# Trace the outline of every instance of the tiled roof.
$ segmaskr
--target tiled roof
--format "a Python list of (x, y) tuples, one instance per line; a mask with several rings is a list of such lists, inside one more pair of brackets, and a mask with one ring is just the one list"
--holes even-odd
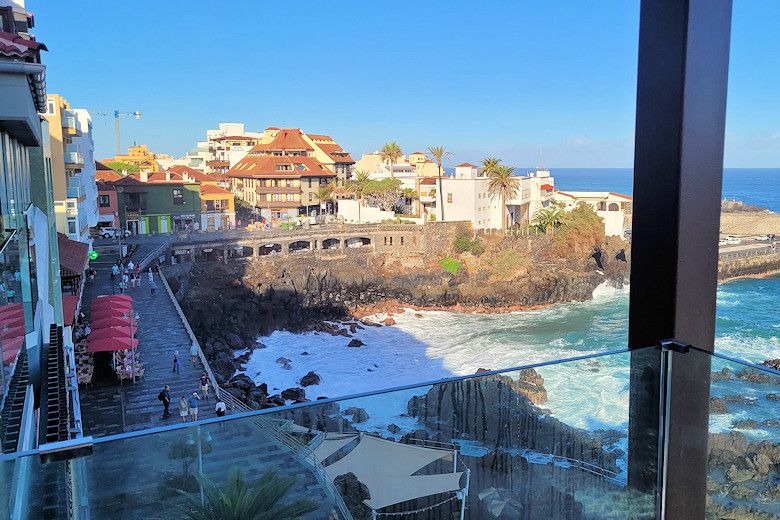
[[(95, 177), (96, 181), (117, 181), (123, 178), (123, 177), (111, 169), (106, 167), (102, 169), (97, 168)], [(101, 164), (100, 162), (96, 162), (96, 165)]]
[[(313, 157), (291, 156), (254, 156), (250, 155), (241, 160), (224, 175), (228, 177), (283, 177), (336, 176), (334, 172)], [(277, 170), (277, 165), (289, 165), (292, 170)], [(305, 169), (299, 169), (296, 165), (302, 165)]]
[(164, 171), (159, 171), (148, 174), (147, 182), (154, 182), (152, 183), (165, 182), (176, 181), (179, 183), (183, 182), (183, 178), (182, 175), (173, 171), (170, 171), (170, 180)]
[(305, 134), (306, 136), (315, 141), (327, 141), (334, 142), (334, 141), (331, 137), (326, 135), (310, 134)]
[(317, 146), (329, 156), (334, 162), (343, 163), (355, 163), (354, 159), (351, 158), (348, 153), (343, 150), (339, 145), (335, 143), (331, 144), (322, 144), (318, 143)]
[(102, 180), (96, 180), (96, 186), (98, 190), (98, 192), (105, 191), (116, 191), (115, 186), (114, 188), (113, 183), (108, 183)]
[(553, 190), (554, 188), (554, 186), (550, 184), (542, 184), (540, 187), (541, 190)]
[(115, 181), (109, 181), (112, 185), (119, 186), (133, 186), (133, 185), (137, 186), (141, 185), (141, 186), (145, 184), (131, 175), (127, 175)]
[(115, 171), (115, 170), (107, 166), (103, 163), (99, 161), (95, 161), (96, 170), (101, 171), (99, 170), (104, 170)]
[(423, 178), (420, 182), (421, 185), (435, 185), (436, 183), (436, 178), (430, 177), (425, 177), (427, 178)]
[(88, 260), (89, 248), (89, 244), (71, 240), (64, 234), (58, 232), (58, 248), (59, 252), (61, 273), (67, 276), (74, 276), (83, 275)]
[(414, 152), (408, 155), (411, 155), (409, 156), (414, 155), (425, 155), (424, 153), (420, 152)]
[(34, 59), (38, 57), (41, 50), (48, 50), (46, 46), (42, 43), (26, 39), (19, 35), (0, 31), (0, 55), (19, 58), (27, 58)]
[(201, 195), (233, 195), (233, 193), (229, 191), (219, 187), (212, 185), (200, 185), (200, 191)]
[(279, 131), (275, 138), (268, 144), (258, 144), (250, 151), (252, 152), (291, 150), (314, 150), (302, 137), (300, 129), (284, 129)]
[(630, 200), (633, 200), (633, 197), (612, 192), (609, 192), (609, 195), (615, 196), (623, 198)]
[(266, 130), (281, 130), (277, 127), (267, 127)]
[(183, 174), (186, 172), (189, 179), (193, 179), (197, 182), (215, 182), (218, 180), (207, 174), (198, 171), (192, 168), (182, 165), (174, 165), (169, 168), (170, 172), (179, 174), (179, 178), (183, 178)]
[(458, 167), (475, 167), (477, 166), (466, 162), (458, 165), (455, 166)]

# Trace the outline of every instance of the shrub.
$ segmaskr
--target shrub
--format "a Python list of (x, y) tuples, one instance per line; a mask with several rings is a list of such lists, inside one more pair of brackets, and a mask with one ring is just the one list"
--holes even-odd
[(506, 250), (500, 252), (493, 260), (491, 263), (495, 274), (501, 277), (506, 277), (511, 275), (516, 269), (531, 266), (531, 260), (520, 252), (512, 250)]
[(457, 270), (463, 265), (457, 261), (450, 257), (446, 257), (439, 261), (439, 265), (440, 265), (446, 270), (452, 274), (457, 276)]
[(464, 232), (457, 236), (454, 242), (454, 249), (459, 253), (470, 252), (476, 256), (478, 256), (484, 252), (484, 248), (478, 238), (471, 239), (468, 233)]
[(605, 242), (605, 233), (603, 219), (598, 216), (590, 205), (585, 203), (579, 203), (567, 216), (566, 220), (560, 227), (553, 238), (553, 248), (558, 255), (572, 259), (578, 259), (590, 257), (593, 247)]

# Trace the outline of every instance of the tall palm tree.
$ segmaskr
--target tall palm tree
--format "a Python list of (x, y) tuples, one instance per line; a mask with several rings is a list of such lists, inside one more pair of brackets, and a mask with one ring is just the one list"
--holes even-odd
[(444, 157), (454, 155), (446, 150), (445, 146), (428, 147), (429, 156), (437, 163), (438, 169), (438, 186), (439, 196), (441, 203), (441, 220), (444, 221), (444, 203), (443, 199), (442, 176), (443, 171), (442, 166)]
[(534, 216), (534, 223), (540, 230), (547, 233), (559, 226), (566, 220), (566, 213), (565, 208), (560, 205), (552, 204), (551, 207), (539, 209)]
[(327, 214), (327, 202), (334, 200), (334, 191), (335, 186), (332, 180), (328, 185), (320, 186), (314, 196), (318, 201), (321, 204), (325, 203), (326, 207), (326, 216)]
[(358, 224), (361, 220), (360, 213), (360, 208), (364, 202), (364, 194), (368, 185), (371, 181), (370, 173), (365, 171), (354, 171), (351, 181), (348, 181), (348, 185), (345, 191), (346, 193), (355, 195), (359, 199), (358, 212)]
[(513, 197), (521, 188), (521, 180), (513, 175), (515, 168), (504, 165), (497, 165), (489, 174), (488, 191), (492, 198), (499, 196), (501, 197), (502, 221), (502, 233), (506, 228), (506, 199)]
[(482, 159), (478, 173), (482, 176), (490, 176), (490, 173), (494, 171), (502, 163), (502, 159), (491, 157), (486, 158)]
[(380, 153), (381, 159), (387, 163), (388, 163), (390, 171), (390, 177), (394, 180), (394, 174), (393, 165), (398, 162), (401, 157), (403, 157), (403, 154), (399, 145), (395, 142), (387, 142), (383, 147)]
[(308, 513), (318, 509), (318, 503), (308, 499), (300, 499), (287, 505), (277, 506), (279, 502), (295, 483), (296, 477), (276, 477), (276, 467), (266, 471), (252, 488), (248, 486), (239, 465), (234, 465), (230, 468), (226, 485), (221, 488), (202, 474), (195, 475), (203, 489), (207, 501), (202, 505), (199, 500), (193, 500), (186, 513), (191, 520), (296, 520)]

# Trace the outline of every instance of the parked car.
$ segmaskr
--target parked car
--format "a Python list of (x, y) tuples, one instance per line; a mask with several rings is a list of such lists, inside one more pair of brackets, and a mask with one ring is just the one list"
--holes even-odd
[(769, 241), (771, 240), (770, 235), (761, 235), (757, 237), (756, 236), (755, 240), (760, 241)]
[(718, 243), (719, 246), (723, 246), (727, 245), (727, 240), (723, 239), (720, 239)]
[(96, 230), (95, 234), (104, 238), (114, 238), (119, 237), (121, 232), (123, 237), (129, 237), (132, 233), (128, 230), (121, 230), (120, 228), (112, 227), (104, 227)]
[(729, 245), (734, 245), (739, 244), (741, 243), (741, 239), (737, 237), (729, 236), (728, 238), (727, 236), (726, 243)]

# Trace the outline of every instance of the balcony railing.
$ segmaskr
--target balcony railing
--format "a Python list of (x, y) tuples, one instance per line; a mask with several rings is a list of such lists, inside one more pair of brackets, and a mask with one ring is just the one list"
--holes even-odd
[(84, 162), (83, 155), (79, 152), (64, 152), (64, 161), (66, 166), (70, 168), (81, 168), (84, 166)]
[(67, 116), (62, 117), (62, 126), (68, 135), (74, 136), (78, 136), (82, 135), (82, 130), (81, 125), (77, 117), (73, 116), (69, 116), (65, 115)]
[(78, 185), (76, 186), (68, 186), (66, 189), (66, 194), (67, 198), (80, 199), (85, 196), (85, 192), (84, 187)]
[[(1, 468), (14, 500), (1, 503), (3, 517), (21, 502), (27, 518), (41, 518), (56, 501), (40, 489), (60, 489), (61, 517), (67, 508), (68, 477), (81, 485), (71, 488), (73, 507), (94, 518), (152, 517), (181, 515), (214, 494), (201, 494), (197, 472), (223, 487), (231, 465), (240, 468), (251, 486), (270, 468), (298, 477), (281, 504), (305, 498), (313, 501), (322, 515), (337, 507), (341, 518), (457, 518), (464, 509), (472, 519), (494, 518), (494, 511), (504, 511), (506, 518), (556, 518), (661, 518), (660, 501), (664, 480), (663, 452), (658, 453), (659, 465), (629, 459), (629, 424), (636, 419), (629, 408), (629, 395), (657, 388), (674, 370), (669, 356), (691, 356), (711, 365), (708, 500), (708, 517), (722, 519), (745, 509), (766, 518), (780, 513), (780, 502), (773, 498), (780, 471), (771, 454), (780, 451), (780, 430), (777, 426), (777, 400), (780, 372), (693, 349), (675, 352), (654, 348), (614, 352), (382, 391), (340, 399), (328, 399), (98, 439), (75, 439), (77, 447), (43, 445), (35, 451), (4, 456)], [(660, 489), (636, 489), (628, 479), (641, 462), (643, 472), (661, 473)], [(664, 406), (640, 412), (643, 418), (660, 410), (651, 450), (663, 445)], [(337, 489), (360, 488), (349, 472), (369, 490), (359, 501), (342, 500)], [(631, 381), (634, 370), (646, 375)]]

